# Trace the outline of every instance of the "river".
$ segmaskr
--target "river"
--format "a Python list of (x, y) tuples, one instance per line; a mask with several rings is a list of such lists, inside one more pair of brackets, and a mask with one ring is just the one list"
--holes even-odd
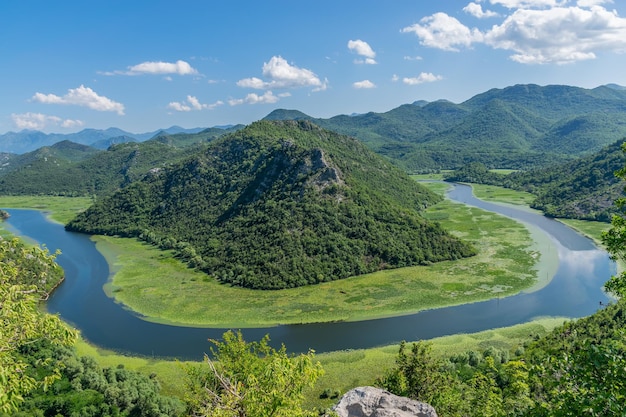
[[(617, 270), (606, 252), (598, 249), (590, 239), (582, 236), (563, 224), (535, 213), (493, 203), (484, 202), (474, 197), (470, 186), (455, 185), (448, 194), (451, 199), (511, 217), (539, 228), (553, 239), (558, 252), (559, 266), (554, 276), (546, 286), (537, 291), (475, 303), (429, 310), (405, 316), (355, 322), (343, 322), (291, 325), (241, 330), (246, 340), (258, 340), (266, 334), (270, 334), (271, 344), (277, 347), (284, 343), (290, 352), (298, 353), (313, 349), (317, 352), (366, 348), (396, 343), (403, 340), (412, 341), (459, 333), (469, 333), (526, 322), (538, 317), (547, 316), (582, 317), (594, 313), (601, 304), (609, 301), (601, 287)], [(47, 303), (48, 312), (59, 314), (63, 319), (80, 330), (83, 337), (98, 346), (125, 354), (184, 359), (199, 360), (210, 348), (209, 338), (219, 339), (227, 329), (182, 327), (149, 322), (107, 297), (102, 288), (109, 278), (109, 266), (87, 235), (66, 232), (62, 225), (48, 221), (43, 213), (34, 210), (6, 209), (12, 215), (6, 225), (16, 234), (30, 238), (44, 245), (52, 252), (62, 250), (56, 261), (65, 269), (66, 280), (53, 294)]]

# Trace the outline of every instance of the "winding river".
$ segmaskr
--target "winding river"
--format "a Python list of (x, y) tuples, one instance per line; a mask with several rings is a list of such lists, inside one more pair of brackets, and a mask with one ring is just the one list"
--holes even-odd
[[(487, 301), (424, 311), (411, 315), (355, 322), (343, 322), (277, 326), (269, 328), (243, 329), (245, 340), (258, 340), (268, 333), (274, 346), (284, 343), (291, 352), (304, 352), (312, 348), (317, 352), (365, 348), (459, 333), (467, 333), (522, 323), (541, 316), (583, 317), (591, 314), (608, 300), (600, 287), (617, 270), (607, 253), (597, 248), (590, 239), (582, 236), (563, 224), (540, 215), (508, 206), (485, 202), (474, 197), (470, 186), (456, 184), (448, 194), (451, 199), (508, 216), (539, 228), (550, 236), (558, 250), (559, 266), (554, 276), (542, 290)], [(62, 225), (48, 221), (42, 212), (31, 210), (7, 209), (11, 216), (7, 224), (14, 233), (34, 240), (45, 245), (51, 251), (62, 250), (57, 260), (66, 272), (66, 280), (53, 294), (47, 304), (48, 309), (79, 329), (85, 339), (99, 346), (127, 354), (199, 360), (210, 347), (209, 338), (220, 338), (226, 329), (181, 327), (154, 323), (145, 320), (105, 295), (102, 288), (109, 278), (108, 264), (87, 235), (66, 232)]]

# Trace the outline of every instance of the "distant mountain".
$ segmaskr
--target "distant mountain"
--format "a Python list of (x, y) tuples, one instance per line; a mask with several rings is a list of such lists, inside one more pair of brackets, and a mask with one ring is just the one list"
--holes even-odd
[[(82, 196), (103, 195), (114, 191), (144, 177), (148, 172), (161, 169), (188, 156), (208, 143), (226, 132), (220, 129), (205, 129), (198, 133), (192, 134), (181, 133), (169, 134), (162, 133), (152, 139), (142, 142), (129, 142), (113, 143), (108, 146), (106, 151), (67, 141), (63, 141), (49, 147), (43, 147), (25, 154), (13, 156), (0, 166), (0, 194), (19, 195), (61, 195)], [(118, 136), (100, 143), (128, 138), (124, 136)]]
[(319, 283), (388, 268), (421, 264), (473, 255), (473, 249), (420, 216), (417, 212), (440, 200), (438, 196), (412, 180), (404, 173), (354, 139), (321, 128), (306, 120), (292, 121), (260, 121), (208, 144), (207, 148), (167, 168), (155, 171), (108, 197), (100, 199), (90, 208), (67, 225), (68, 230), (84, 232), (138, 237), (167, 249), (173, 249), (192, 266), (199, 268), (228, 284), (261, 289), (275, 289)]
[[(75, 143), (68, 140), (64, 140), (51, 146), (44, 146), (34, 151), (19, 155), (14, 155), (0, 165), (0, 175), (5, 175), (8, 173), (20, 170), (33, 170), (39, 172), (46, 172), (50, 169), (65, 168), (73, 163), (87, 159), (100, 152), (99, 150), (88, 146)], [(18, 181), (14, 186), (20, 187), (22, 183)], [(40, 194), (39, 192), (34, 194)]]
[(277, 110), (270, 114), (272, 119), (308, 119), (325, 128), (356, 137), (378, 153), (391, 159), (398, 165), (412, 172), (459, 167), (475, 160), (493, 168), (513, 168), (524, 169), (568, 161), (596, 151), (626, 136), (626, 90), (615, 85), (602, 86), (590, 89), (559, 85), (540, 86), (529, 84), (489, 90), (459, 104), (444, 100), (429, 102), (420, 101), (403, 105), (384, 113), (369, 113), (352, 116), (341, 115), (326, 119), (316, 119), (293, 111)]
[(119, 143), (123, 141), (135, 141), (142, 142), (151, 138), (160, 133), (174, 134), (185, 133), (198, 133), (206, 128), (183, 129), (177, 126), (173, 126), (169, 128), (140, 134), (129, 133), (117, 128), (109, 128), (104, 130), (94, 129), (85, 129), (79, 132), (70, 134), (60, 134), (58, 133), (46, 134), (42, 132), (29, 130), (23, 130), (19, 132), (9, 132), (0, 136), (0, 152), (5, 152), (21, 154), (35, 150), (44, 146), (50, 146), (58, 142), (66, 140), (80, 144), (93, 146), (102, 149), (106, 149), (106, 144)]
[(96, 141), (96, 142), (91, 143), (91, 146), (97, 149), (106, 150), (111, 146), (117, 144), (132, 142), (137, 142), (136, 138), (125, 135), (122, 135)]

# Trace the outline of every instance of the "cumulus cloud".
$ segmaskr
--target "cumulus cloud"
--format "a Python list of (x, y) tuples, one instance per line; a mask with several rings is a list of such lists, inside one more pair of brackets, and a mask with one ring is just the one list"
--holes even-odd
[(616, 52), (626, 52), (626, 19), (619, 17), (616, 12), (607, 10), (599, 6), (593, 6), (590, 10), (577, 7), (557, 7), (545, 10), (519, 9), (512, 14), (500, 25), (494, 26), (485, 36), (485, 42), (495, 48), (510, 50), (515, 52), (510, 59), (524, 64), (567, 63), (595, 58), (598, 51), (610, 50)]
[(357, 89), (368, 89), (375, 88), (376, 86), (374, 83), (369, 80), (362, 80), (364, 81), (355, 82), (353, 83), (353, 87)]
[(194, 75), (198, 74), (198, 71), (185, 61), (179, 60), (173, 63), (158, 61), (153, 61), (145, 62), (132, 66), (128, 67), (128, 69), (124, 71), (102, 72), (105, 75), (141, 75), (145, 74), (162, 75), (172, 74), (183, 75)]
[(482, 6), (477, 3), (471, 2), (463, 8), (463, 11), (478, 18), (485, 18), (496, 17), (500, 15), (495, 12), (487, 10), (483, 12)]
[(367, 42), (360, 40), (350, 40), (347, 45), (350, 50), (355, 53), (363, 57), (365, 59), (359, 59), (355, 60), (355, 63), (362, 64), (375, 64), (377, 63), (375, 59), (376, 54)]
[(32, 98), (33, 101), (48, 104), (57, 104), (76, 105), (90, 108), (91, 109), (99, 111), (111, 111), (116, 112), (120, 115), (124, 115), (124, 105), (120, 103), (99, 95), (90, 88), (89, 88), (82, 85), (75, 89), (69, 89), (67, 94), (63, 96), (59, 96), (52, 94), (45, 94), (37, 92)]
[(265, 80), (255, 77), (238, 80), (237, 85), (241, 87), (260, 89), (282, 89), (304, 87), (310, 86), (315, 87), (314, 91), (319, 91), (326, 88), (326, 83), (321, 81), (315, 73), (310, 70), (289, 64), (285, 59), (280, 56), (273, 56), (268, 62), (264, 63), (262, 70), (262, 74)]
[(403, 83), (410, 85), (416, 85), (424, 83), (433, 82), (441, 80), (443, 77), (439, 75), (434, 75), (436, 74), (422, 72), (416, 77), (411, 78), (407, 77), (403, 78)]
[(560, 0), (562, 1), (554, 0), (490, 0), (490, 3), (500, 5), (510, 9), (531, 8), (550, 8), (560, 6), (566, 4), (568, 0)]
[(420, 23), (409, 26), (402, 29), (402, 33), (413, 33), (419, 38), (422, 45), (435, 48), (451, 51), (458, 51), (458, 47), (469, 47), (472, 43), (482, 41), (482, 33), (477, 29), (471, 29), (461, 23), (458, 19), (441, 12), (420, 19)]
[[(567, 0), (490, 0), (491, 4), (502, 6), (513, 10), (499, 23), (484, 32), (475, 29), (471, 29), (456, 19), (444, 13), (438, 13), (425, 17), (417, 24), (403, 28), (402, 32), (415, 34), (422, 45), (449, 51), (458, 51), (463, 47), (468, 48), (477, 43), (485, 44), (493, 48), (512, 51), (511, 59), (522, 64), (564, 64), (596, 58), (598, 52), (607, 51), (618, 53), (626, 52), (626, 19), (620, 17), (615, 9), (610, 11), (600, 5), (608, 1), (602, 0), (578, 0), (575, 6), (566, 6)], [(474, 15), (485, 14), (479, 4), (471, 3), (463, 10)]]
[(215, 108), (224, 104), (223, 102), (219, 100), (214, 103), (210, 104), (205, 104), (201, 103), (195, 96), (188, 95), (185, 101), (181, 102), (170, 102), (167, 107), (170, 109), (181, 112), (188, 112), (194, 110), (200, 110), (207, 109), (211, 110)]
[(47, 115), (39, 113), (35, 113), (27, 112), (29, 113), (17, 114), (12, 114), (11, 117), (15, 126), (19, 129), (42, 130), (51, 126), (59, 126), (63, 128), (73, 128), (82, 126), (84, 123), (79, 120), (65, 119), (55, 116)]
[[(231, 99), (228, 103), (233, 106), (244, 104), (270, 104), (278, 102), (280, 99), (280, 97), (273, 94), (272, 91), (267, 91), (262, 95), (260, 95), (253, 93), (248, 94), (245, 98), (241, 99)], [(288, 95), (279, 95), (282, 96), (289, 96)]]

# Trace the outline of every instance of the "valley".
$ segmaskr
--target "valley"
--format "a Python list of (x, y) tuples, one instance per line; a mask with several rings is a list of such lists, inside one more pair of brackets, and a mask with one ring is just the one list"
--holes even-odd
[[(300, 354), (315, 348), (327, 372), (307, 394), (307, 405), (327, 408), (336, 394), (359, 384), (384, 384), (401, 340), (433, 340), (436, 356), (456, 369), (471, 350), (484, 362), (494, 351), (503, 358), (498, 372), (505, 372), (510, 354), (520, 359), (532, 340), (549, 340), (565, 320), (588, 316), (592, 322), (611, 301), (601, 287), (617, 270), (606, 252), (551, 218), (556, 216), (599, 244), (612, 214), (619, 212), (610, 202), (623, 195), (623, 182), (613, 174), (624, 165), (620, 136), (623, 91), (604, 87), (592, 90), (527, 85), (489, 91), (459, 105), (441, 102), (406, 105), (387, 113), (316, 119), (295, 111), (276, 111), (252, 125), (174, 133), (160, 132), (150, 139), (110, 138), (97, 147), (63, 141), (19, 155), (8, 155), (0, 173), (0, 206), (12, 215), (0, 233), (6, 238), (14, 234), (36, 237), (52, 250), (64, 247), (57, 259), (68, 275), (45, 305), (82, 332), (78, 351), (96, 356), (103, 365), (116, 361), (166, 379), (165, 392), (180, 397), (185, 372), (175, 368), (168, 358), (185, 359), (193, 368), (204, 352), (229, 329), (240, 329), (247, 340), (260, 340), (269, 333), (272, 346)], [(442, 179), (473, 183), (475, 196), (504, 205), (494, 206), (474, 199), (464, 186), (445, 183)], [(595, 105), (602, 109), (608, 130), (595, 130), (600, 116), (581, 116)], [(42, 215), (14, 209), (37, 208), (58, 223), (49, 223)], [(73, 236), (71, 246), (57, 246), (57, 236)], [(595, 132), (595, 140), (576, 139), (590, 130)], [(464, 373), (487, 376), (485, 368), (477, 368)], [(568, 97), (570, 106), (558, 106), (559, 97)], [(359, 371), (358, 379), (341, 375)]]

